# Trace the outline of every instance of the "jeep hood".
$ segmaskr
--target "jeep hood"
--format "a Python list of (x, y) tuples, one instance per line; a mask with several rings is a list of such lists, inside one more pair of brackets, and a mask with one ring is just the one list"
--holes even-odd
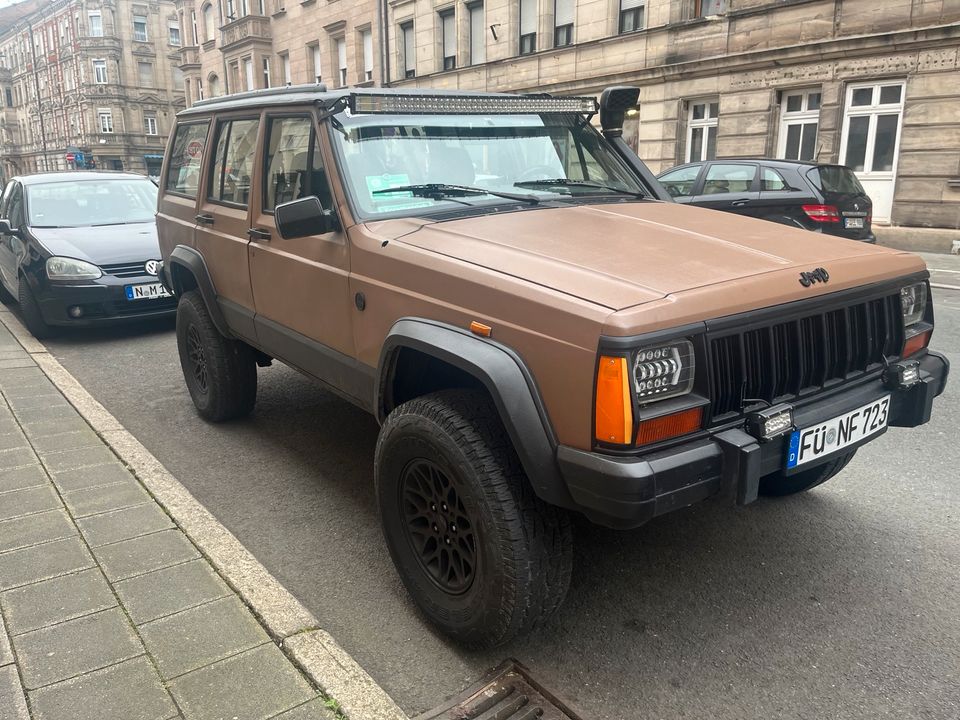
[[(483, 267), (574, 296), (616, 311), (686, 292), (736, 282), (741, 293), (752, 284), (743, 280), (763, 276), (765, 286), (780, 287), (782, 302), (801, 297), (881, 279), (876, 274), (894, 276), (924, 269), (919, 258), (866, 244), (727, 213), (662, 202), (631, 202), (551, 208), (530, 208), (507, 213), (436, 222), (384, 221), (370, 226), (380, 236)], [(825, 266), (832, 276), (841, 265), (846, 268), (829, 287), (804, 288), (799, 282), (799, 272)], [(769, 303), (762, 298), (754, 297), (754, 307)]]

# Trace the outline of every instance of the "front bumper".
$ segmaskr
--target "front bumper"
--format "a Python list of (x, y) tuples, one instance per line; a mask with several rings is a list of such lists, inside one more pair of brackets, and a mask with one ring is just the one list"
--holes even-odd
[[(614, 457), (561, 446), (558, 450), (558, 463), (575, 507), (599, 524), (620, 528), (636, 527), (657, 516), (718, 494), (744, 505), (756, 499), (760, 478), (784, 469), (789, 434), (763, 443), (744, 431), (742, 423), (739, 427), (725, 428), (708, 437), (639, 457)], [(943, 392), (949, 372), (949, 361), (939, 353), (928, 352), (920, 358), (920, 381), (909, 388), (892, 391), (878, 378), (823, 399), (796, 406), (794, 415), (796, 427), (807, 427), (844, 413), (889, 393), (891, 398), (889, 427), (915, 427), (929, 421), (934, 398)], [(816, 462), (822, 464), (834, 458), (826, 454)], [(848, 452), (856, 446), (849, 446), (838, 452)]]
[[(37, 300), (46, 323), (53, 326), (84, 327), (116, 324), (153, 318), (171, 317), (176, 312), (176, 298), (128, 300), (125, 293), (125, 286), (159, 282), (157, 277), (146, 275), (135, 277), (121, 278), (105, 275), (96, 280), (73, 283), (65, 283), (46, 281), (36, 292)], [(83, 315), (77, 318), (70, 316), (68, 309), (76, 306), (82, 307)]]

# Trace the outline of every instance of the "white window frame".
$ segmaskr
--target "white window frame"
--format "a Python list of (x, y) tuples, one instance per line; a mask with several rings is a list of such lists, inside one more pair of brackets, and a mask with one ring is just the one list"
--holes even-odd
[(401, 80), (416, 77), (416, 41), (415, 26), (413, 18), (399, 24), (400, 41), (398, 45), (402, 52), (402, 63), (397, 63), (402, 69)]
[(145, 134), (149, 136), (158, 136), (159, 134), (158, 130), (157, 119), (155, 115), (144, 115), (144, 126)]
[(261, 59), (261, 73), (264, 84), (263, 88), (268, 88), (272, 87), (271, 80), (270, 58), (264, 55)]
[[(539, 0), (519, 0), (519, 20), (518, 25), (519, 31), (517, 37), (518, 41), (517, 52), (518, 55), (525, 55), (537, 53), (538, 48), (538, 36), (540, 11), (539, 8)], [(523, 48), (524, 39), (532, 35), (532, 46), (525, 52)]]
[(456, 13), (454, 8), (448, 8), (438, 13), (440, 43), (441, 47), (439, 71), (455, 70), (457, 66), (457, 32)]
[[(88, 24), (91, 37), (103, 37), (104, 33), (102, 13), (98, 11), (99, 12), (92, 12), (88, 13)], [(97, 22), (97, 32), (95, 32), (94, 22), (95, 18)]]
[(311, 54), (313, 69), (313, 76), (314, 82), (321, 83), (322, 75), (322, 61), (320, 45), (319, 41), (308, 46)]
[(114, 127), (112, 115), (112, 111), (109, 109), (98, 109), (98, 127), (101, 134), (114, 134)]
[(201, 10), (201, 17), (204, 27), (204, 42), (209, 42), (215, 40), (216, 29), (215, 12), (212, 3), (206, 3)]
[(280, 53), (281, 64), (283, 76), (283, 81), (285, 85), (292, 85), (292, 79), (290, 59), (289, 52)]
[[(554, 24), (553, 41), (555, 47), (566, 47), (574, 44), (574, 36), (576, 13), (576, 0), (554, 0)], [(569, 26), (569, 35), (568, 42), (562, 43), (558, 42), (561, 29), (565, 29)]]
[(338, 87), (346, 87), (348, 78), (347, 55), (346, 39), (343, 36), (334, 38), (334, 45), (335, 53), (338, 65)]
[(361, 31), (360, 35), (363, 60), (363, 81), (373, 81), (374, 57), (372, 35), (372, 30), (368, 28)]
[(94, 75), (94, 80), (95, 84), (105, 85), (109, 83), (109, 76), (107, 68), (107, 63), (106, 59), (94, 59), (92, 60)]
[[(846, 99), (843, 118), (841, 142), (839, 156), (841, 164), (846, 164), (846, 159), (850, 120), (855, 117), (868, 117), (869, 121), (863, 171), (855, 171), (859, 178), (871, 180), (893, 179), (896, 175), (903, 124), (903, 115), (906, 87), (905, 79), (851, 84), (846, 88)], [(894, 146), (892, 168), (888, 171), (874, 171), (872, 167), (875, 148), (877, 121), (878, 116), (894, 114), (898, 115), (897, 131)], [(880, 104), (879, 100), (881, 87), (900, 86), (900, 101), (896, 103)], [(872, 103), (867, 106), (853, 106), (852, 102), (854, 91), (866, 88), (873, 88)]]
[[(148, 28), (149, 20), (148, 16), (138, 15), (133, 15), (133, 40), (137, 42), (149, 42), (149, 30)], [(143, 29), (142, 37), (138, 36), (137, 31), (138, 19), (142, 19)]]
[[(719, 98), (701, 98), (688, 101), (687, 125), (685, 153), (686, 162), (705, 162), (716, 158), (707, 158), (709, 128), (716, 128), (717, 139), (719, 139), (719, 108), (716, 116), (711, 116), (711, 105), (715, 104), (719, 105)], [(693, 130), (698, 128), (703, 128), (703, 141), (701, 145), (701, 157), (695, 158), (691, 157)], [(698, 105), (705, 105), (704, 118), (694, 119), (694, 108)]]
[(244, 81), (245, 82), (247, 91), (254, 90), (255, 88), (254, 81), (255, 83), (252, 57), (247, 57), (242, 59), (242, 65)]
[[(817, 153), (816, 146), (819, 135), (819, 125), (820, 109), (822, 105), (822, 89), (813, 87), (787, 90), (782, 91), (777, 152), (776, 157), (782, 159), (786, 159), (787, 140), (788, 131), (791, 126), (801, 125), (801, 137), (800, 150), (802, 150), (802, 142), (803, 126), (813, 123), (817, 125), (814, 143), (814, 157), (808, 159), (816, 159)], [(788, 98), (801, 96), (801, 111), (788, 111)], [(815, 109), (808, 108), (811, 94), (821, 94), (821, 104)]]
[[(630, 33), (639, 31), (645, 28), (647, 20), (646, 15), (646, 0), (621, 0), (618, 4), (617, 25), (618, 34)], [(628, 14), (632, 16), (639, 15), (640, 21), (638, 26), (625, 30), (624, 21)]]
[(193, 46), (198, 46), (200, 37), (198, 29), (197, 16), (195, 9), (194, 11), (191, 11), (191, 22), (193, 42)]

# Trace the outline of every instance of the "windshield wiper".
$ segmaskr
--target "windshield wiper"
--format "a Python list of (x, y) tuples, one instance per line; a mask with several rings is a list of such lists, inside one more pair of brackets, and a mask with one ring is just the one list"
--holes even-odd
[(563, 178), (556, 178), (552, 179), (544, 179), (514, 182), (514, 186), (523, 188), (532, 187), (580, 187), (600, 189), (634, 197), (647, 197), (644, 193), (625, 189), (605, 184), (588, 181)]
[(416, 197), (422, 197), (437, 200), (478, 195), (489, 195), (529, 203), (534, 205), (539, 204), (540, 200), (533, 196), (499, 191), (463, 185), (438, 183), (427, 183), (394, 187), (380, 190), (372, 191), (373, 195), (401, 192), (409, 192)]

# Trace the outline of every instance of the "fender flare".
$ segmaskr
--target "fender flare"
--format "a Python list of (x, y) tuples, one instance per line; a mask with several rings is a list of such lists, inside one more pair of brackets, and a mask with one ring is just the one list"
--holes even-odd
[(378, 382), (375, 389), (374, 407), (381, 424), (386, 418), (386, 392), (400, 350), (407, 348), (422, 352), (466, 372), (478, 380), (488, 391), (534, 490), (541, 499), (555, 505), (572, 508), (574, 504), (560, 472), (556, 457), (557, 442), (533, 378), (520, 357), (508, 347), (487, 339), (483, 339), (457, 327), (425, 319), (402, 318), (393, 325), (382, 346), (378, 369)]
[(174, 281), (173, 266), (181, 266), (195, 278), (199, 290), (213, 322), (218, 331), (226, 337), (234, 336), (230, 331), (218, 302), (216, 292), (208, 269), (202, 255), (196, 249), (183, 245), (178, 245), (174, 249), (164, 265), (163, 270), (171, 287), (176, 295), (181, 294), (182, 289)]

